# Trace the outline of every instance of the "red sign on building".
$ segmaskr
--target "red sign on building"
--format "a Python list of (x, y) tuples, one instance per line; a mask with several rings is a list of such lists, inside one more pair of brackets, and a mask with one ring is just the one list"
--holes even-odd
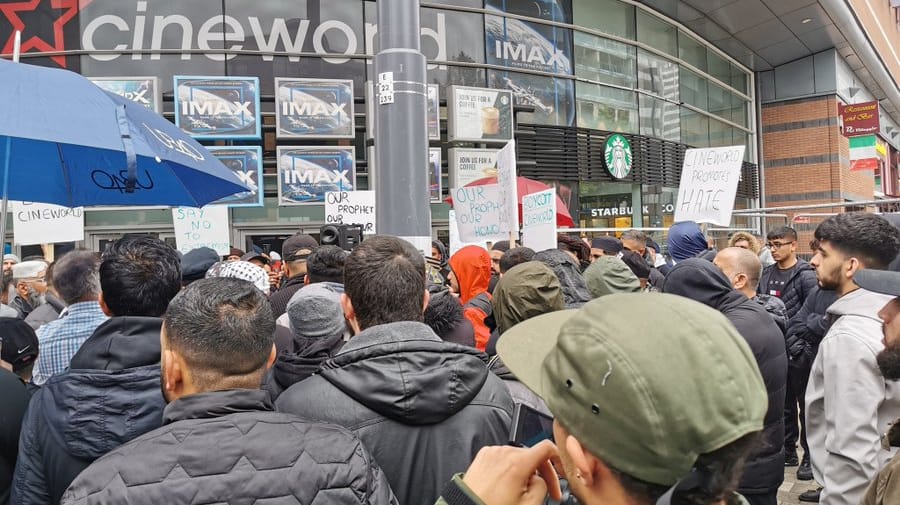
[(877, 101), (873, 101), (856, 104), (839, 105), (839, 114), (843, 126), (842, 131), (843, 135), (847, 137), (877, 133), (880, 129), (879, 114), (879, 106)]

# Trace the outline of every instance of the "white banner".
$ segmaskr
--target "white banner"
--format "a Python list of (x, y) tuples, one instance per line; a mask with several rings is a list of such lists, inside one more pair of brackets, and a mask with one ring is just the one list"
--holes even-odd
[(21, 245), (26, 245), (80, 241), (84, 241), (84, 218), (83, 207), (70, 208), (44, 203), (10, 201), (10, 211), (13, 217), (14, 243)]
[(683, 170), (677, 197), (674, 218), (675, 222), (690, 221), (701, 223), (711, 223), (723, 226), (729, 226), (734, 205), (737, 187), (740, 178), (745, 146), (738, 146), (695, 149), (688, 149), (685, 153)]
[(500, 188), (497, 184), (458, 188), (452, 188), (451, 191), (460, 240), (464, 242), (476, 242), (497, 241), (507, 239), (508, 235), (501, 220), (501, 211), (499, 201)]
[(182, 254), (201, 247), (207, 247), (215, 250), (218, 255), (227, 256), (230, 252), (230, 229), (228, 213), (228, 206), (214, 205), (201, 208), (187, 207), (177, 207), (172, 209), (173, 221), (177, 248)]
[(376, 212), (375, 191), (370, 190), (366, 191), (354, 191), (332, 192), (326, 193), (325, 217), (326, 223), (335, 224), (362, 225), (364, 234), (375, 234)]
[(542, 251), (548, 249), (555, 249), (557, 245), (557, 229), (556, 225), (557, 203), (556, 191), (552, 188), (547, 190), (525, 195), (522, 200), (523, 204), (523, 245), (537, 251)]
[(518, 206), (516, 158), (516, 154), (515, 139), (508, 141), (505, 147), (500, 150), (497, 157), (498, 177), (498, 183), (500, 191), (501, 221), (506, 224), (505, 232), (516, 233), (519, 231), (518, 213)]

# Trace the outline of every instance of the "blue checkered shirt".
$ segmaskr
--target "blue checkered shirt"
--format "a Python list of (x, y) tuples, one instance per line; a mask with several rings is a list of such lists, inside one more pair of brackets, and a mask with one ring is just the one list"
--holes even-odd
[(58, 319), (41, 326), (37, 331), (39, 343), (39, 354), (34, 368), (32, 382), (37, 385), (42, 385), (53, 375), (63, 372), (69, 365), (72, 358), (80, 347), (107, 318), (97, 301), (75, 303), (65, 309), (65, 314)]

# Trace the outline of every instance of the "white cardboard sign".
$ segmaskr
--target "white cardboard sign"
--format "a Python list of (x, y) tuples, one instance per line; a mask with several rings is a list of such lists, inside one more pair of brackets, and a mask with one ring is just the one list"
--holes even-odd
[(449, 255), (451, 256), (464, 247), (471, 245), (476, 245), (487, 249), (486, 242), (467, 243), (460, 240), (459, 229), (456, 219), (455, 210), (450, 209), (449, 214)]
[(548, 249), (555, 249), (557, 245), (557, 229), (556, 225), (557, 203), (556, 191), (552, 188), (550, 189), (526, 195), (522, 198), (523, 205), (523, 245), (539, 252)]
[(80, 241), (84, 240), (84, 216), (83, 207), (71, 208), (45, 203), (10, 201), (10, 207), (13, 218), (14, 243), (21, 245), (26, 245)]
[(451, 191), (460, 240), (464, 242), (482, 243), (488, 241), (492, 242), (507, 239), (509, 230), (501, 220), (500, 193), (499, 185), (492, 184), (457, 188), (452, 188)]
[(375, 191), (368, 190), (366, 191), (352, 191), (330, 192), (326, 193), (325, 215), (326, 223), (335, 224), (362, 225), (364, 234), (376, 234), (376, 204)]
[(173, 220), (177, 249), (184, 254), (194, 249), (202, 247), (208, 247), (215, 250), (218, 255), (227, 256), (230, 252), (230, 232), (228, 206), (212, 205), (201, 208), (187, 207), (177, 207), (172, 209)]
[(677, 197), (674, 218), (675, 222), (690, 221), (728, 226), (730, 222), (735, 200), (737, 185), (739, 181), (745, 146), (738, 146), (695, 149), (688, 149), (685, 153), (683, 170)]
[(498, 174), (497, 180), (500, 191), (501, 221), (505, 223), (507, 228), (505, 231), (509, 233), (515, 233), (519, 231), (518, 212), (518, 202), (516, 168), (516, 153), (515, 140), (511, 140), (499, 151), (497, 160)]

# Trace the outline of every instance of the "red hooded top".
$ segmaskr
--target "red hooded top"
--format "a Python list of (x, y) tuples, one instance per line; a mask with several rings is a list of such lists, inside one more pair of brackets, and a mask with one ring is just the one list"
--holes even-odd
[[(466, 318), (471, 321), (475, 330), (476, 347), (484, 352), (490, 336), (490, 331), (483, 321), (490, 314), (490, 295), (488, 291), (492, 270), (492, 264), (490, 255), (484, 248), (477, 246), (466, 246), (451, 257), (449, 263), (459, 286), (460, 301), (465, 307), (464, 313)], [(469, 303), (481, 295), (483, 303)], [(483, 310), (480, 306), (488, 306), (488, 311)]]

